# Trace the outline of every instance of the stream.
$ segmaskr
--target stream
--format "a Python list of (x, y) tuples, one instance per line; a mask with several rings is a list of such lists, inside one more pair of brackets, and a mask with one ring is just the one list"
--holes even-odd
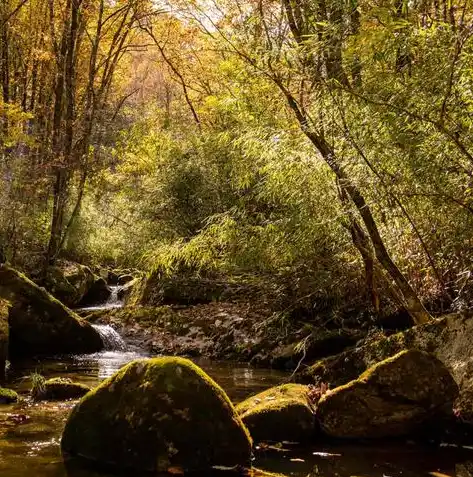
[[(293, 477), (455, 477), (473, 477), (473, 450), (448, 447), (440, 448), (418, 447), (407, 443), (326, 446), (322, 443), (313, 445), (305, 449), (291, 448), (291, 442), (257, 450), (254, 465), (259, 468)], [(91, 470), (65, 466), (60, 453), (60, 437), (66, 420), (75, 402), (44, 402), (36, 403), (26, 400), (19, 404), (0, 406), (0, 477), (104, 477), (110, 474), (100, 474)], [(118, 334), (109, 326), (95, 325), (108, 349), (96, 354), (24, 361), (14, 364), (10, 371), (11, 387), (26, 398), (31, 385), (31, 373), (39, 373), (47, 377), (68, 377), (93, 387), (102, 380), (110, 376), (126, 363), (138, 358), (149, 357), (143, 351), (123, 342)], [(242, 363), (216, 362), (198, 359), (194, 361), (225, 389), (232, 401), (236, 403), (251, 395), (286, 381), (289, 373), (267, 369), (253, 368)], [(134, 472), (132, 477), (142, 477)]]

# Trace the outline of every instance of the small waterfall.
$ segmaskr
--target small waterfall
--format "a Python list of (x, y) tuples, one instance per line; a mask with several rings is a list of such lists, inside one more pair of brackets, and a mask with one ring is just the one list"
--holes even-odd
[(76, 309), (77, 312), (91, 312), (96, 311), (109, 310), (123, 307), (124, 303), (119, 296), (120, 291), (123, 289), (123, 286), (109, 286), (111, 293), (106, 302), (96, 305), (88, 306)]
[(124, 341), (121, 337), (111, 326), (107, 325), (92, 325), (97, 331), (101, 337), (104, 344), (105, 350), (116, 351), (126, 351), (126, 345)]
[(110, 286), (111, 293), (105, 304), (105, 308), (118, 308), (124, 305), (122, 301), (119, 297), (119, 293), (122, 289), (124, 287), (120, 286)]

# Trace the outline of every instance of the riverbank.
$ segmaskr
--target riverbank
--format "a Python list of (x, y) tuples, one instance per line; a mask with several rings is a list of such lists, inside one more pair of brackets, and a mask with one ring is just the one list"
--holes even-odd
[(355, 328), (338, 329), (330, 326), (320, 327), (301, 322), (291, 322), (276, 314), (270, 309), (257, 303), (211, 302), (189, 306), (178, 305), (156, 306), (126, 306), (122, 308), (101, 310), (86, 314), (84, 318), (91, 323), (107, 324), (112, 326), (123, 336), (153, 354), (176, 355), (248, 362), (258, 366), (267, 366), (280, 369), (295, 369), (302, 358), (306, 360), (314, 360), (339, 352), (353, 345), (365, 336), (366, 332)]

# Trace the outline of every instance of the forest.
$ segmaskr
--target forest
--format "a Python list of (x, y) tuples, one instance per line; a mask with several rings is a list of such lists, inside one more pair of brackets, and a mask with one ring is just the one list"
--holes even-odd
[[(363, 378), (369, 384), (385, 371), (406, 376), (407, 386), (422, 387), (426, 395), (395, 394), (399, 403), (421, 402), (422, 423), (446, 402), (454, 405), (454, 423), (442, 424), (441, 436), (471, 442), (471, 431), (458, 430), (459, 421), (473, 423), (473, 387), (469, 330), (473, 297), (473, 2), (468, 0), (0, 0), (0, 381), (10, 381), (3, 365), (9, 360), (15, 381), (15, 359), (67, 353), (91, 353), (126, 339), (154, 355), (201, 356), (281, 369), (307, 391), (324, 432), (335, 438), (377, 437), (383, 433), (362, 421), (341, 425), (330, 412), (353, 406), (338, 392), (325, 399), (328, 390)], [(64, 431), (62, 443), (72, 452), (92, 425), (74, 421), (88, 405), (79, 404)], [(174, 463), (170, 449), (163, 468), (153, 453), (149, 469), (180, 474), (188, 467)], [(42, 364), (34, 365), (33, 397), (45, 392)], [(412, 421), (392, 424), (387, 436), (412, 435)], [(116, 385), (131, 393), (126, 374), (116, 374)], [(2, 359), (2, 315), (9, 332)], [(379, 406), (356, 388), (367, 408)], [(276, 437), (278, 442), (299, 440), (300, 434)], [(243, 419), (253, 439), (257, 424)], [(141, 365), (130, 364), (129, 373), (141, 373)], [(256, 405), (244, 401), (241, 416)], [(135, 456), (138, 468), (151, 456)], [(150, 366), (146, 379), (158, 372)], [(233, 455), (228, 463), (242, 463)]]
[(340, 308), (378, 311), (389, 306), (406, 307), (417, 322), (427, 321), (429, 314), (465, 308), (471, 299), (472, 137), (472, 12), (470, 4), (388, 1), (318, 6), (309, 1), (172, 2), (161, 5), (148, 1), (7, 1), (1, 6), (1, 127), (0, 247), (5, 258), (19, 268), (31, 273), (64, 257), (87, 264), (176, 273), (215, 274), (225, 277), (249, 277), (310, 309), (329, 302)]

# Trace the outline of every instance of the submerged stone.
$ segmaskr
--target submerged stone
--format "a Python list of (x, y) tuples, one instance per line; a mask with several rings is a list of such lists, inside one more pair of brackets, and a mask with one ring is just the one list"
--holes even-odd
[(317, 404), (316, 414), (322, 430), (330, 436), (340, 438), (372, 438), (405, 435), (417, 430), (421, 424), (435, 416), (451, 411), (453, 403), (458, 394), (458, 387), (446, 367), (434, 356), (418, 350), (409, 350), (402, 352), (371, 367), (356, 380), (327, 392)]
[(10, 389), (0, 387), (0, 404), (9, 404), (17, 402), (19, 397), (17, 393), (14, 391)]
[(248, 428), (253, 439), (258, 442), (263, 441), (290, 441), (303, 442), (314, 436), (315, 430), (315, 422), (314, 410), (309, 397), (309, 387), (298, 384), (287, 384), (268, 389), (238, 404), (236, 408), (243, 422)]
[(83, 384), (74, 382), (70, 379), (66, 378), (51, 378), (53, 379), (46, 380), (38, 386), (33, 388), (32, 393), (35, 400), (64, 400), (81, 398), (91, 390), (91, 388)]
[(188, 359), (167, 357), (135, 361), (126, 366), (85, 396), (74, 409), (66, 424), (61, 442), (63, 451), (67, 456), (83, 458), (102, 466), (156, 472), (164, 472), (171, 468), (178, 468), (187, 471), (206, 470), (214, 466), (249, 466), (251, 455), (251, 439), (225, 392), (204, 372)]
[(40, 287), (16, 270), (6, 265), (0, 265), (0, 296), (12, 303), (8, 316), (10, 336), (9, 353), (15, 356), (31, 356), (44, 354), (73, 353), (84, 353), (95, 352), (103, 349), (103, 342), (98, 332), (89, 324), (48, 293), (45, 289)]

